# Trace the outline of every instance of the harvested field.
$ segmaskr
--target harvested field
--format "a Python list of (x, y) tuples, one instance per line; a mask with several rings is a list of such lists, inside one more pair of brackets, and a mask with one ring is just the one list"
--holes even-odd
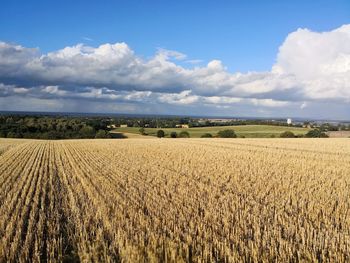
[(350, 141), (346, 139), (184, 139), (80, 140), (52, 141), (0, 139), (0, 262), (42, 261), (47, 262), (215, 262), (299, 262), (350, 262)]
[(0, 155), (11, 148), (14, 147), (19, 144), (24, 143), (28, 140), (24, 139), (8, 139), (0, 138)]

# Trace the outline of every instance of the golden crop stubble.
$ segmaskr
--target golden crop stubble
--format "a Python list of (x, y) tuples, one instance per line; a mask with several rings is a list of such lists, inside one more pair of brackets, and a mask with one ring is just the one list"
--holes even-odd
[[(26, 163), (15, 150), (16, 146), (3, 154), (0, 160), (0, 170), (6, 174), (0, 177), (6, 194), (0, 196), (7, 208), (0, 207), (12, 224), (6, 227), (7, 220), (1, 221), (2, 238), (0, 259), (24, 259), (29, 256), (54, 261), (79, 259), (83, 262), (96, 261), (110, 262), (124, 260), (131, 262), (148, 261), (154, 262), (261, 261), (330, 261), (345, 262), (349, 260), (350, 220), (348, 215), (350, 191), (348, 171), (350, 167), (350, 144), (347, 140), (277, 139), (162, 139), (136, 140), (76, 140), (49, 142), (30, 141), (22, 150), (28, 158)], [(34, 171), (19, 177), (19, 167), (32, 167)], [(15, 226), (24, 224), (25, 218), (29, 218), (28, 226), (16, 235)], [(22, 253), (16, 253), (15, 248), (25, 247)], [(16, 241), (11, 251), (10, 239)], [(44, 150), (37, 146), (41, 143), (45, 145)], [(40, 154), (42, 161), (37, 162)], [(23, 202), (30, 197), (31, 201)], [(41, 190), (33, 189), (40, 186)]]

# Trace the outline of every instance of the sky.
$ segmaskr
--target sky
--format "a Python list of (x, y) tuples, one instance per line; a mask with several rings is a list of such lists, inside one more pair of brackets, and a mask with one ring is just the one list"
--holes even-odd
[(310, 1), (252, 1), (141, 1), (32, 1), (2, 0), (0, 4), (0, 110), (154, 114), (271, 117), (290, 117), (340, 119), (350, 119), (350, 1)]

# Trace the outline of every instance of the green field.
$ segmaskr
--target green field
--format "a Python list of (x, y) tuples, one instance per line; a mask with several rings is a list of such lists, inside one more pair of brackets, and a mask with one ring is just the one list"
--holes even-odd
[[(234, 130), (238, 136), (244, 136), (248, 138), (267, 138), (273, 135), (277, 137), (283, 132), (287, 131), (291, 131), (296, 134), (305, 134), (309, 129), (305, 128), (287, 127), (283, 126), (261, 125), (241, 125), (239, 126), (217, 126), (211, 127), (189, 128), (145, 128), (145, 132), (150, 136), (156, 136), (156, 132), (160, 129), (164, 130), (166, 137), (169, 137), (171, 132), (176, 131), (178, 134), (182, 131), (186, 131), (190, 133), (190, 137), (197, 138), (206, 133), (211, 133), (214, 137), (220, 130), (230, 129)], [(112, 131), (112, 133), (128, 133), (139, 134), (139, 127), (126, 127), (124, 128), (117, 128)]]

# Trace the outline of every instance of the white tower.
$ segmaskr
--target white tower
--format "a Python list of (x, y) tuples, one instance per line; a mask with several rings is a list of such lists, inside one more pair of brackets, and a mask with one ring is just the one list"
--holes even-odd
[(292, 124), (292, 119), (290, 118), (287, 119), (287, 124), (290, 125)]

